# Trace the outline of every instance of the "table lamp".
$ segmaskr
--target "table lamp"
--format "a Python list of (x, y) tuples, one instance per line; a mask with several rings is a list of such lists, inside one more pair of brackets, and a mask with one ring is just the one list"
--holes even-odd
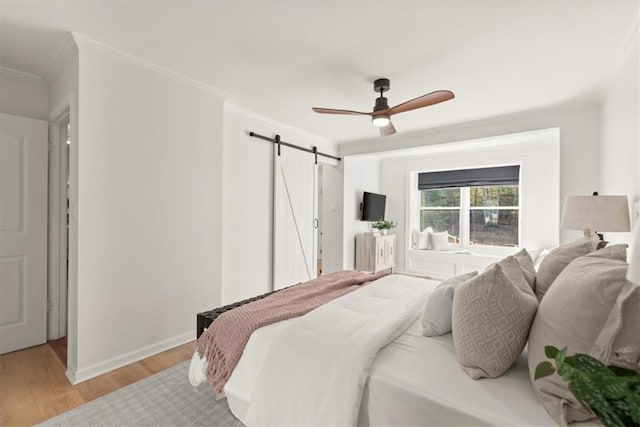
[[(561, 224), (562, 228), (576, 230), (583, 230), (584, 236), (589, 236), (593, 232), (626, 232), (630, 231), (630, 224), (628, 203), (627, 196), (621, 195), (609, 195), (603, 196), (594, 191), (593, 196), (566, 196), (565, 201)], [(598, 235), (603, 239), (602, 233)]]

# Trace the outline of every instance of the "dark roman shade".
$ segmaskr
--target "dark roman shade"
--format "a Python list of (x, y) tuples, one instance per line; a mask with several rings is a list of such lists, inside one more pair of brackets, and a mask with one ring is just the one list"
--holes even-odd
[(509, 166), (458, 170), (419, 173), (418, 186), (418, 190), (426, 190), (444, 188), (449, 188), (479, 186), (512, 185), (519, 185), (519, 179), (520, 165)]

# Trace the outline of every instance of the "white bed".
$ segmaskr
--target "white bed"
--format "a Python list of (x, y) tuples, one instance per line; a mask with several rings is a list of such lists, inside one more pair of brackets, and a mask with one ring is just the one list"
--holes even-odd
[[(422, 336), (419, 315), (422, 309), (420, 304), (408, 325), (404, 325), (404, 332), (379, 351), (373, 360), (359, 406), (358, 425), (367, 426), (411, 426), (422, 425), (445, 426), (489, 425), (546, 426), (555, 425), (535, 396), (530, 383), (525, 353), (506, 374), (497, 379), (471, 380), (459, 366), (450, 334), (441, 337), (427, 338)], [(285, 331), (302, 318), (294, 318), (258, 329), (251, 336), (240, 360), (225, 388), (229, 406), (234, 415), (248, 426), (256, 424), (247, 420), (250, 403), (272, 344)], [(195, 353), (190, 369), (190, 379), (193, 385), (204, 381), (203, 363)], [(426, 287), (431, 290), (438, 282), (423, 279)], [(357, 297), (358, 290), (353, 293), (352, 299)]]

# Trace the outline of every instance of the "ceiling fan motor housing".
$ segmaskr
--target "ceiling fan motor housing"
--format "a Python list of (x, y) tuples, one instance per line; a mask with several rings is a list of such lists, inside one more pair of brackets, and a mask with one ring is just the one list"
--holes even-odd
[(389, 108), (387, 98), (383, 96), (384, 92), (388, 91), (390, 88), (390, 80), (385, 78), (381, 78), (374, 81), (374, 91), (380, 93), (380, 97), (376, 98), (376, 102), (373, 111), (375, 112), (388, 109)]
[(374, 112), (380, 111), (381, 110), (385, 110), (389, 108), (388, 104), (387, 99), (386, 97), (381, 96), (377, 98), (376, 97), (376, 102), (374, 108), (373, 107)]
[(380, 92), (384, 93), (390, 89), (390, 80), (385, 78), (381, 78), (374, 81), (374, 90), (376, 93)]

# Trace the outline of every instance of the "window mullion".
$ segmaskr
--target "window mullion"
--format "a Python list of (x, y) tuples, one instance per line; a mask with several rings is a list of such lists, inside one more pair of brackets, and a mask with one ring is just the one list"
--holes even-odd
[(460, 214), (460, 227), (461, 245), (464, 249), (469, 246), (470, 222), (470, 187), (462, 187), (460, 194), (460, 206), (461, 211)]

